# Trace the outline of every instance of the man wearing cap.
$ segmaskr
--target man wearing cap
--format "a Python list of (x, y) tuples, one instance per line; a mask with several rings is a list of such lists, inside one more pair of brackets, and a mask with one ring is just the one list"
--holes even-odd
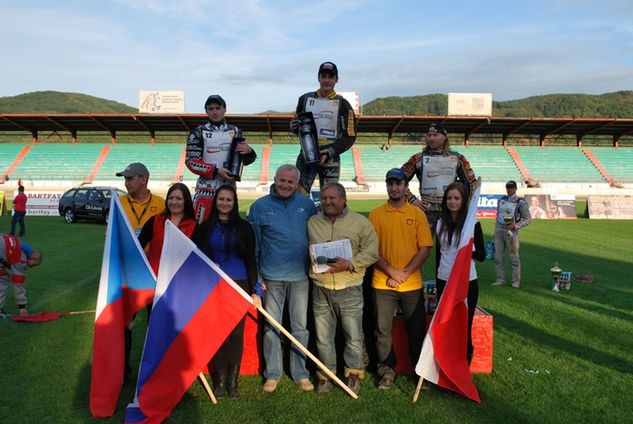
[[(338, 79), (338, 68), (333, 62), (325, 62), (320, 65), (318, 72), (318, 80), (320, 87), (316, 92), (308, 92), (299, 98), (296, 110), (296, 116), (304, 112), (312, 112), (315, 121), (321, 159), (318, 164), (308, 165), (304, 159), (303, 152), (299, 153), (296, 164), (301, 174), (300, 185), (303, 191), (309, 195), (313, 183), (318, 173), (321, 187), (330, 182), (338, 182), (340, 175), (340, 155), (352, 147), (355, 141), (355, 119), (354, 112), (348, 101), (336, 93), (334, 89)], [(291, 131), (297, 134), (299, 130), (297, 117), (291, 121)]]
[[(521, 273), (520, 269), (519, 246), (519, 229), (530, 224), (531, 220), (531, 216), (527, 202), (516, 194), (517, 188), (517, 183), (511, 180), (506, 183), (506, 189), (507, 195), (500, 198), (498, 204), (494, 236), (496, 279), (492, 286), (500, 286), (505, 284), (504, 255), (507, 248), (509, 252), (512, 268), (512, 288), (520, 288)], [(507, 218), (509, 223), (505, 223)]]
[(137, 162), (128, 165), (123, 171), (116, 173), (116, 177), (124, 177), (127, 194), (119, 197), (128, 219), (137, 236), (139, 235), (142, 228), (149, 218), (161, 212), (164, 208), (165, 201), (162, 197), (152, 194), (148, 188), (149, 172), (147, 168), (144, 164)]
[(420, 209), (407, 202), (406, 195), (408, 184), (405, 172), (398, 168), (394, 168), (387, 172), (386, 179), (388, 202), (370, 212), (369, 219), (376, 231), (379, 243), (379, 257), (374, 267), (372, 282), (376, 323), (376, 349), (378, 360), (379, 389), (389, 389), (393, 385), (396, 375), (395, 370), (396, 360), (392, 345), (391, 333), (394, 313), (398, 304), (402, 309), (408, 334), (410, 359), (413, 364), (419, 356), (426, 331), (426, 314), (424, 300), (421, 266), (429, 256), (433, 240), (426, 216)]
[(26, 268), (36, 266), (41, 264), (43, 256), (41, 251), (34, 251), (29, 244), (12, 235), (0, 234), (0, 318), (6, 318), (7, 314), (3, 308), (6, 300), (10, 282), (12, 283), (16, 302), (21, 316), (27, 316), (28, 314), (26, 307), (27, 302), (25, 284), (25, 274)]
[(234, 185), (238, 176), (231, 175), (228, 166), (228, 162), (231, 146), (234, 139), (239, 140), (236, 145), (236, 152), (243, 156), (243, 164), (248, 165), (255, 161), (257, 156), (254, 150), (245, 142), (240, 129), (233, 125), (229, 124), (225, 121), (226, 103), (220, 95), (212, 95), (207, 98), (204, 107), (210, 122), (198, 126), (191, 132), (187, 140), (185, 164), (190, 171), (199, 176), (197, 181), (195, 194), (193, 200), (196, 219), (200, 225), (208, 218), (216, 189), (223, 184), (228, 183)]
[(476, 181), (475, 175), (467, 159), (461, 154), (450, 149), (448, 134), (444, 127), (440, 124), (431, 124), (426, 134), (426, 147), (419, 153), (412, 156), (401, 168), (407, 176), (408, 182), (416, 175), (420, 183), (420, 200), (408, 189), (407, 193), (408, 201), (421, 208), (426, 214), (431, 228), (434, 229), (437, 221), (440, 217), (442, 199), (445, 187), (457, 180), (462, 182), (466, 189), (466, 194), (470, 195), (471, 187)]
[[(145, 224), (151, 217), (163, 211), (165, 202), (162, 197), (152, 194), (148, 188), (149, 172), (147, 168), (144, 164), (138, 162), (130, 164), (122, 171), (115, 175), (119, 177), (124, 177), (127, 194), (119, 196), (120, 202), (133, 229), (137, 237)], [(125, 364), (124, 379), (127, 380), (131, 371), (131, 367), (129, 361), (132, 339), (131, 323), (124, 329), (125, 347)], [(148, 322), (151, 311), (151, 304), (147, 306)]]

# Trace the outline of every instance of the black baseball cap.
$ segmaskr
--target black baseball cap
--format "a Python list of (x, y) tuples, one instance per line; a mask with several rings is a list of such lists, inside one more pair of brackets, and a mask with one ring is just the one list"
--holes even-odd
[(204, 108), (206, 109), (210, 103), (217, 103), (221, 105), (222, 107), (226, 109), (226, 103), (224, 99), (219, 95), (210, 95), (207, 99), (205, 103)]
[(517, 183), (513, 180), (511, 180), (507, 182), (505, 186), (507, 187), (505, 188), (517, 188)]
[(448, 136), (448, 134), (446, 130), (441, 123), (435, 123), (430, 125), (427, 131), (427, 134), (432, 133), (440, 133), (446, 136)]
[(332, 62), (325, 62), (320, 65), (318, 72), (318, 76), (325, 72), (331, 72), (334, 76), (338, 78), (338, 70), (336, 65)]

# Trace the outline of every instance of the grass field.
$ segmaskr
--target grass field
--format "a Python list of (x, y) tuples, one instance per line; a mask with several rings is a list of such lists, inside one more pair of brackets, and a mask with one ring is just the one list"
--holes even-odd
[[(413, 379), (400, 376), (391, 391), (378, 391), (371, 375), (363, 381), (359, 399), (354, 401), (338, 389), (328, 394), (301, 393), (288, 378), (283, 379), (277, 392), (267, 396), (260, 391), (261, 380), (257, 377), (241, 378), (242, 398), (238, 401), (221, 399), (217, 406), (211, 405), (200, 385), (195, 382), (168, 421), (174, 423), (228, 422), (254, 423), (341, 422), (365, 423), (374, 422), (463, 422), (542, 422), (565, 423), (598, 422), (621, 423), (631, 419), (633, 386), (633, 253), (633, 221), (598, 221), (581, 219), (576, 221), (536, 221), (520, 232), (524, 282), (520, 290), (489, 286), (495, 277), (492, 261), (478, 265), (480, 288), (479, 304), (494, 316), (494, 374), (473, 376), (482, 398), (481, 404), (447, 396), (435, 390), (424, 392), (417, 404), (410, 404), (415, 386)], [(88, 399), (94, 314), (66, 316), (43, 324), (20, 324), (7, 320), (0, 320), (0, 357), (2, 384), (0, 391), (0, 422), (4, 424), (22, 423), (74, 423), (91, 422)], [(27, 279), (30, 312), (91, 310), (95, 307), (105, 229), (105, 225), (89, 223), (64, 224), (62, 218), (29, 217), (27, 240), (45, 252), (45, 264), (29, 271)], [(556, 261), (562, 268), (580, 274), (593, 273), (597, 282), (587, 285), (575, 284), (569, 292), (554, 293), (550, 289), (550, 269)], [(134, 387), (129, 384), (123, 387), (115, 417), (101, 422), (121, 422), (125, 405), (132, 400)], [(146, 320), (141, 316), (135, 328), (133, 365), (138, 363)], [(366, 212), (383, 201), (350, 201), (352, 209)], [(485, 219), (482, 223), (486, 239), (491, 237), (493, 222)], [(11, 292), (5, 309), (12, 314), (17, 311)], [(10, 217), (0, 217), (0, 230), (8, 231)], [(424, 278), (434, 278), (428, 271)]]

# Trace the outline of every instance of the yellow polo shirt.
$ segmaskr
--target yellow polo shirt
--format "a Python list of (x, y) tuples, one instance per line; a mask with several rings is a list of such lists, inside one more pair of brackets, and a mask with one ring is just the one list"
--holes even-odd
[[(421, 247), (433, 247), (433, 240), (426, 215), (417, 207), (407, 203), (397, 210), (388, 203), (370, 211), (369, 218), (378, 236), (379, 244), (379, 252), (386, 261), (396, 268), (404, 268), (415, 256)], [(422, 288), (422, 277), (419, 269), (413, 272), (407, 280), (394, 289), (386, 285), (388, 276), (381, 270), (374, 266), (372, 287), (376, 289), (394, 290), (401, 292), (416, 290)]]
[(129, 195), (121, 195), (119, 198), (128, 219), (137, 236), (140, 234), (140, 231), (149, 218), (163, 211), (165, 206), (165, 201), (161, 196), (153, 195), (150, 191), (148, 198), (143, 203), (132, 199)]

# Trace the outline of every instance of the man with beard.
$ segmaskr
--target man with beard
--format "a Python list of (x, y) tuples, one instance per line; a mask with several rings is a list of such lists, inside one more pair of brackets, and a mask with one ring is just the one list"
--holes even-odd
[(379, 242), (379, 258), (374, 268), (372, 286), (376, 324), (375, 334), (378, 364), (377, 371), (380, 378), (377, 388), (384, 389), (391, 389), (396, 377), (395, 368), (396, 362), (391, 336), (394, 313), (398, 304), (402, 309), (408, 333), (410, 359), (413, 364), (419, 356), (426, 331), (426, 314), (424, 301), (421, 266), (429, 256), (433, 241), (428, 222), (423, 212), (406, 201), (408, 185), (405, 172), (395, 167), (386, 173), (386, 182), (389, 199), (387, 203), (371, 211), (369, 219), (376, 231)]

